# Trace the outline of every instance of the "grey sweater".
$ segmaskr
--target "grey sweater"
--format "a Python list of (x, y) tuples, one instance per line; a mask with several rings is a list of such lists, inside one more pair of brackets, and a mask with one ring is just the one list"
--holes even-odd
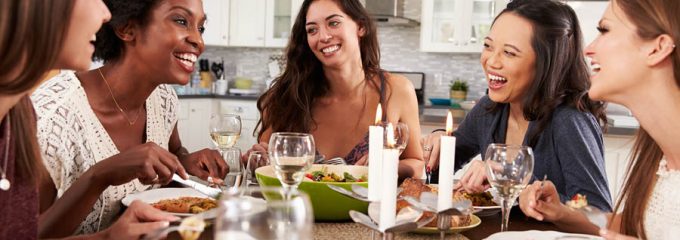
[[(611, 196), (609, 190), (605, 171), (602, 134), (600, 126), (592, 114), (579, 111), (573, 107), (561, 106), (554, 111), (551, 123), (541, 132), (533, 149), (535, 162), (534, 167), (534, 178), (542, 178), (546, 173), (549, 180), (554, 183), (560, 195), (561, 202), (565, 202), (577, 193), (587, 196), (589, 204), (606, 211), (612, 211)], [(492, 143), (505, 143), (509, 109), (509, 104), (501, 105), (501, 111), (490, 112), (486, 109), (493, 103), (486, 95), (468, 114), (454, 133), (456, 144), (455, 169), (458, 170), (480, 152), (483, 160), (487, 146)], [(527, 133), (537, 126), (537, 122), (531, 121)], [(438, 181), (438, 171), (433, 171), (433, 183)], [(524, 145), (529, 141), (525, 136)]]

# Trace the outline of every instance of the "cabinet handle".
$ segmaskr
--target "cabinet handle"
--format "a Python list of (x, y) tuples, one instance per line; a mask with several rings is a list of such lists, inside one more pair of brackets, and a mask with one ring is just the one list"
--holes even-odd
[(195, 112), (196, 110), (195, 109), (191, 109), (191, 112)]
[(235, 110), (236, 112), (241, 113), (244, 111), (242, 107), (237, 107)]

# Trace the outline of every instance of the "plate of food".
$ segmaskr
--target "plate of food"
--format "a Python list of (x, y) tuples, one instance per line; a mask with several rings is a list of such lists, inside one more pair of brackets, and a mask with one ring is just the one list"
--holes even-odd
[(216, 208), (217, 204), (216, 200), (210, 198), (191, 188), (160, 188), (156, 189), (153, 189), (128, 195), (121, 201), (124, 206), (129, 206), (132, 201), (137, 200), (147, 203), (158, 209), (171, 213), (177, 216), (190, 216)]
[[(401, 185), (402, 190), (399, 194), (400, 197), (410, 196), (419, 199), (421, 194), (424, 192), (430, 192), (437, 193), (438, 189), (436, 185), (428, 185), (423, 183), (423, 181), (417, 179), (407, 178)], [(478, 226), (481, 222), (480, 218), (472, 214), (468, 215), (452, 216), (451, 223), (451, 228), (446, 232), (449, 233), (460, 232), (468, 230)], [(427, 234), (436, 233), (440, 233), (437, 229), (437, 218), (423, 227), (413, 231), (415, 232)], [(397, 200), (397, 211), (403, 208), (409, 207), (409, 203), (404, 200)], [(459, 199), (464, 197), (461, 193), (457, 192), (453, 195), (452, 200)], [(421, 217), (421, 219), (430, 217), (435, 213), (425, 212)]]

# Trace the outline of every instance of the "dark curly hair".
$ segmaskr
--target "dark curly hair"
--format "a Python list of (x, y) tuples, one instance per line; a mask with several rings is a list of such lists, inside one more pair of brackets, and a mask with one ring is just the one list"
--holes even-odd
[(95, 43), (95, 51), (93, 55), (93, 60), (102, 60), (105, 62), (119, 58), (123, 51), (123, 42), (116, 34), (114, 29), (125, 26), (127, 24), (132, 21), (144, 26), (147, 22), (151, 11), (161, 0), (104, 0), (104, 2), (110, 11), (112, 16), (110, 21), (104, 24), (96, 34), (97, 40)]
[[(536, 54), (536, 61), (534, 81), (523, 98), (523, 114), (526, 119), (537, 122), (537, 128), (527, 133), (529, 146), (535, 146), (542, 132), (551, 122), (553, 113), (558, 106), (563, 105), (572, 106), (582, 112), (590, 112), (605, 127), (607, 122), (604, 110), (604, 103), (592, 100), (587, 96), (587, 91), (590, 87), (589, 69), (583, 56), (582, 35), (577, 17), (573, 9), (567, 5), (555, 0), (514, 0), (497, 16), (495, 22), (502, 14), (513, 13), (531, 22), (533, 26), (532, 46)], [(503, 104), (495, 104), (490, 108), (495, 111), (501, 108)]]

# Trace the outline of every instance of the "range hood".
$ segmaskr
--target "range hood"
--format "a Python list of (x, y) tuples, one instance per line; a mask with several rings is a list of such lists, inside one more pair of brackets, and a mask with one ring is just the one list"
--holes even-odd
[(405, 0), (365, 0), (365, 6), (367, 10), (372, 16), (374, 20), (378, 25), (389, 26), (407, 26), (412, 27), (420, 25), (419, 21), (413, 19), (420, 16), (406, 16), (405, 12), (406, 8)]

